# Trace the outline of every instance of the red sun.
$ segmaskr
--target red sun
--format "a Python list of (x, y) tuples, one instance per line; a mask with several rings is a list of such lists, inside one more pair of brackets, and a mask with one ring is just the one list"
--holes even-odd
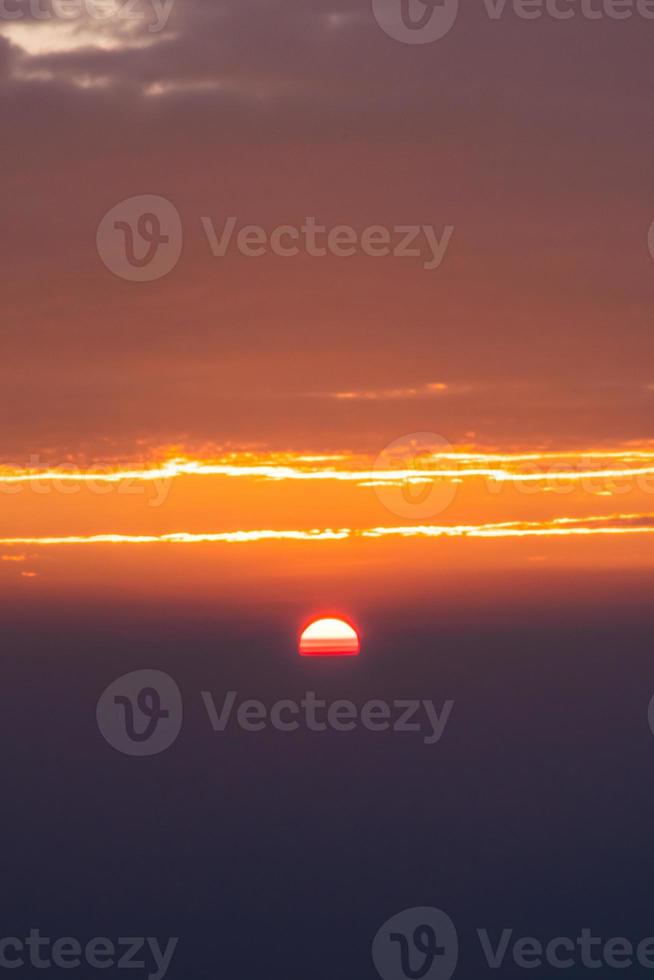
[(299, 642), (299, 651), (302, 656), (357, 656), (360, 651), (360, 644), (359, 637), (355, 629), (348, 623), (343, 620), (334, 618), (321, 618), (310, 623), (301, 634)]

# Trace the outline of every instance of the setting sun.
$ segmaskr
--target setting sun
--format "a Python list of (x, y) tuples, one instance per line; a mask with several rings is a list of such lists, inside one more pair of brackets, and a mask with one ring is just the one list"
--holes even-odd
[(301, 634), (299, 644), (299, 651), (302, 656), (357, 656), (360, 651), (360, 644), (359, 637), (355, 629), (349, 624), (342, 620), (333, 618), (324, 618), (313, 621)]

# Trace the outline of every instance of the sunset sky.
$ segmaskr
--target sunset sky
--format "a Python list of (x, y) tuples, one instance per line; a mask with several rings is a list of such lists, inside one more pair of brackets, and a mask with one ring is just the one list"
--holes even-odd
[[(442, 569), (633, 568), (651, 567), (654, 551), (654, 477), (652, 331), (650, 69), (652, 23), (641, 19), (520, 20), (511, 10), (491, 21), (483, 4), (464, 6), (451, 33), (434, 44), (402, 44), (382, 31), (368, 1), (323, 3), (306, 0), (183, 0), (166, 9), (143, 1), (139, 17), (37, 18), (27, 2), (20, 17), (0, 22), (2, 152), (3, 336), (0, 364), (0, 579), (7, 590), (50, 589), (238, 590), (251, 581), (321, 580), (384, 581), (391, 567), (398, 581), (437, 581)], [(208, 224), (219, 234), (231, 216), (242, 226), (347, 226), (355, 230), (416, 225), (450, 236), (439, 267), (425, 269), (430, 252), (417, 256), (245, 255), (233, 245), (223, 257), (212, 254)], [(129, 282), (108, 268), (97, 229), (119, 202), (142, 195), (163, 196), (180, 215), (182, 252), (172, 271), (154, 281)]]
[[(0, 974), (19, 948), (70, 950), (137, 936), (180, 939), (168, 974), (138, 968), (133, 980), (396, 980), (407, 971), (444, 980), (523, 980), (538, 943), (547, 951), (592, 930), (621, 967), (627, 942), (654, 960), (650, 855), (654, 809), (654, 605), (654, 159), (652, 95), (654, 0), (0, 0), (0, 743), (3, 747)], [(453, 975), (440, 934), (444, 913), (456, 928), (459, 963)], [(379, 727), (380, 713), (408, 710), (421, 722)], [(280, 720), (321, 704), (330, 725), (298, 714), (298, 729)], [(580, 956), (568, 974), (583, 980)], [(72, 977), (96, 975), (84, 962)]]

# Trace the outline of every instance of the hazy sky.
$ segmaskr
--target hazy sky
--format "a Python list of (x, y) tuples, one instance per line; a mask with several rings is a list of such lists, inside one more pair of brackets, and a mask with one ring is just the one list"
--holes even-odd
[[(578, 3), (570, 20), (522, 20), (510, 6), (494, 21), (482, 3), (465, 4), (450, 34), (431, 44), (407, 44), (386, 36), (367, 1), (346, 3), (299, 0), (176, 0), (164, 29), (165, 10), (143, 3), (134, 9), (141, 19), (110, 18), (34, 19), (35, 0), (22, 0), (21, 17), (0, 22), (3, 292), (0, 427), (5, 456), (20, 458), (44, 449), (130, 452), (137, 440), (252, 443), (291, 448), (351, 446), (373, 451), (409, 431), (436, 431), (451, 441), (592, 443), (649, 437), (654, 378), (651, 366), (653, 268), (646, 237), (654, 212), (651, 200), (651, 55), (654, 20), (585, 19)], [(326, 226), (425, 225), (455, 228), (440, 267), (426, 271), (421, 257), (245, 257), (233, 246), (224, 257), (213, 257), (201, 220), (209, 217), (219, 233), (228, 216), (271, 230), (312, 217)], [(102, 216), (122, 200), (143, 194), (164, 196), (179, 211), (183, 228), (183, 252), (174, 270), (155, 282), (127, 282), (104, 267), (95, 245)], [(367, 392), (376, 396), (336, 400), (330, 394)], [(427, 394), (430, 382), (450, 386)]]
[[(494, 948), (516, 927), (498, 980), (530, 979), (510, 958), (518, 936), (601, 935), (618, 963), (624, 942), (651, 942), (652, 743), (650, 739), (654, 568), (654, 279), (652, 99), (654, 19), (615, 20), (594, 10), (627, 0), (546, 0), (573, 17), (524, 19), (504, 0), (460, 0), (457, 20), (443, 37), (423, 45), (388, 35), (404, 4), (414, 21), (429, 13), (421, 1), (343, 0), (173, 0), (128, 0), (95, 0), (0, 0), (0, 604), (2, 632), (3, 871), (6, 936), (180, 936), (170, 980), (228, 977), (372, 977), (371, 941), (381, 924), (403, 908), (435, 905), (452, 915), (462, 937), (459, 980), (487, 980), (475, 931), (487, 927)], [(409, 734), (243, 732), (234, 727), (238, 703), (262, 698), (267, 709), (310, 691), (333, 704), (455, 700), (452, 728), (438, 749)], [(142, 761), (115, 753), (95, 725), (98, 698), (122, 675), (153, 668), (169, 673), (184, 696), (184, 731), (166, 756)], [(247, 255), (232, 242), (223, 257), (213, 255), (207, 227), (219, 238), (229, 217), (292, 241), (308, 219), (358, 237), (354, 255)], [(362, 657), (310, 662), (297, 656), (297, 637), (309, 618), (343, 616), (360, 631)], [(368, 255), (363, 246), (412, 224), (421, 230), (419, 255)], [(201, 692), (239, 693), (228, 732), (210, 732)], [(457, 0), (442, 0), (429, 25), (452, 12)], [(164, 456), (174, 472), (149, 481)], [(60, 463), (83, 469), (64, 484)], [(90, 481), (102, 462), (121, 469)]]

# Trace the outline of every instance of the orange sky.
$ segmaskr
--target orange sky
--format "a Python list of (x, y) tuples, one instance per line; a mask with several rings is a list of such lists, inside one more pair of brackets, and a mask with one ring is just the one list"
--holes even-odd
[[(456, 30), (433, 46), (403, 45), (386, 36), (372, 18), (369, 2), (324, 4), (302, 1), (173, 4), (169, 22), (155, 35), (143, 23), (38, 21), (28, 16), (0, 26), (0, 112), (5, 140), (2, 165), (2, 356), (0, 360), (0, 468), (0, 513), (1, 558), (25, 555), (25, 561), (0, 561), (0, 576), (8, 589), (120, 584), (156, 592), (162, 576), (183, 589), (225, 588), (230, 584), (352, 569), (408, 580), (416, 569), (601, 565), (639, 568), (650, 563), (651, 475), (647, 471), (654, 403), (652, 302), (650, 98), (651, 45), (640, 21), (487, 21), (473, 7), (461, 11)], [(362, 229), (411, 225), (454, 229), (441, 266), (427, 271), (421, 258), (401, 257), (213, 254), (206, 236), (207, 219), (218, 228), (229, 218), (269, 230), (306, 221)], [(140, 195), (163, 195), (178, 212), (184, 240), (178, 264), (157, 282), (125, 282), (103, 262), (96, 239), (104, 217), (121, 201)], [(420, 485), (357, 477), (378, 467), (385, 449), (428, 432), (455, 453), (505, 455), (503, 480), (467, 473)], [(36, 470), (151, 467), (176, 456), (200, 463), (237, 462), (245, 471), (163, 475), (158, 481), (64, 484), (59, 479), (23, 480)], [(157, 544), (39, 544), (44, 537), (207, 535), (236, 531), (308, 532), (341, 531), (336, 541)], [(561, 472), (605, 469), (605, 478), (516, 482), (532, 465)], [(392, 537), (375, 529), (424, 526), (460, 527), (454, 537)], [(305, 455), (335, 455), (339, 476), (307, 478)], [(300, 477), (277, 479), (255, 467), (299, 467)], [(452, 499), (433, 509), (431, 493)], [(461, 456), (454, 467), (480, 466)]]
[(149, 461), (20, 468), (1, 469), (0, 573), (7, 586), (155, 592), (173, 589), (184, 596), (246, 589), (261, 581), (269, 594), (285, 582), (309, 577), (333, 590), (335, 582), (365, 577), (364, 592), (392, 586), (400, 592), (415, 588), (415, 580), (443, 583), (443, 575), (525, 569), (646, 569), (654, 562), (654, 448), (626, 446), (580, 454), (569, 450), (542, 452), (446, 447), (435, 437), (431, 453), (427, 434), (396, 443), (379, 456), (233, 453), (195, 459), (167, 453)]

